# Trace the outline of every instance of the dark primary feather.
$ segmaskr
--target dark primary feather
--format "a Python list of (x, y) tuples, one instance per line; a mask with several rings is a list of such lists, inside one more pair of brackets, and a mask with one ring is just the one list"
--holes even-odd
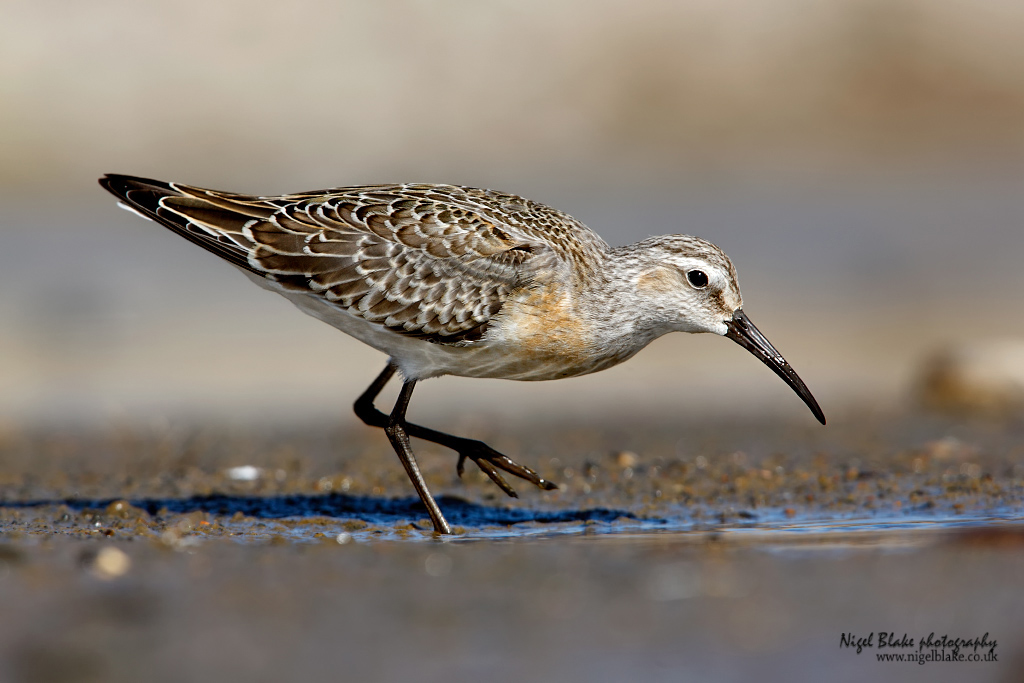
[(466, 342), (480, 338), (511, 293), (528, 284), (533, 267), (589, 257), (606, 245), (597, 236), (569, 216), (517, 196), (485, 190), (439, 185), (388, 185), (352, 187), (274, 197), (249, 196), (121, 175), (106, 175), (99, 183), (130, 207), (237, 266), (277, 282), (286, 288), (314, 294), (349, 312), (399, 332), (441, 343)]
[(175, 197), (180, 195), (169, 183), (141, 178), (108, 174), (99, 180), (100, 184), (127, 205), (168, 228), (192, 242), (214, 253), (235, 265), (255, 273), (259, 272), (248, 264), (244, 251), (238, 245), (206, 230), (201, 229), (179, 214), (169, 211), (161, 206), (161, 200), (166, 197)]

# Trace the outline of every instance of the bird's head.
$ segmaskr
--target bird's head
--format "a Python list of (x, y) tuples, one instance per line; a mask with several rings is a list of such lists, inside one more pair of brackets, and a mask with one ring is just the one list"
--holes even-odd
[(695, 333), (710, 332), (732, 339), (767, 365), (797, 393), (821, 423), (825, 423), (824, 415), (809, 390), (790, 365), (746, 316), (734, 266), (728, 256), (714, 244), (700, 238), (683, 235), (669, 235), (649, 239), (634, 245), (636, 255), (643, 255), (637, 261), (635, 285), (638, 295), (648, 302), (650, 312), (659, 325), (671, 330)]
[(727, 255), (714, 245), (700, 238), (682, 235), (668, 235), (647, 240), (636, 245), (643, 258), (637, 269), (636, 286), (638, 293), (655, 308), (653, 312), (662, 324), (672, 330), (695, 333), (708, 332), (725, 335), (736, 310), (742, 308), (742, 299), (734, 267)]

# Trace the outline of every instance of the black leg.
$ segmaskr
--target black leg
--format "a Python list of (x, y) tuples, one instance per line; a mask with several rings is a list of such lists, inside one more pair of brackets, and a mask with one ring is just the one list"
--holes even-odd
[(381, 373), (355, 402), (353, 411), (366, 425), (383, 428), (388, 425), (388, 416), (377, 409), (374, 404), (375, 399), (394, 375), (397, 369), (394, 365), (389, 363)]
[(421, 500), (426, 507), (436, 533), (445, 534), (450, 534), (451, 530), (440, 509), (430, 493), (422, 476), (410, 444), (405, 423), (405, 416), (416, 381), (409, 381), (404, 384), (391, 414), (387, 425), (384, 429), (401, 461)]
[[(541, 477), (530, 468), (520, 465), (481, 441), (459, 437), (413, 424), (403, 423), (405, 431), (409, 436), (423, 439), (455, 450), (460, 455), (456, 471), (462, 477), (465, 459), (470, 459), (507, 494), (512, 497), (518, 497), (516, 493), (500, 474), (499, 469), (524, 479), (545, 490), (557, 489), (557, 485)], [(393, 364), (389, 364), (354, 404), (354, 412), (367, 425), (386, 428), (390, 418), (374, 406), (374, 401), (387, 383), (394, 375), (397, 369)]]

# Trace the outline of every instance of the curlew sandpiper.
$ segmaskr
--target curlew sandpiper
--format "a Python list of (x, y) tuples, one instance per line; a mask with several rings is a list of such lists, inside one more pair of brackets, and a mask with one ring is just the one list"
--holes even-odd
[[(426, 184), (368, 185), (276, 196), (251, 196), (110, 173), (99, 181), (126, 208), (165, 227), (243, 270), (254, 282), (289, 299), (302, 310), (388, 355), (390, 362), (354, 405), (356, 414), (368, 425), (383, 428), (404, 466), (438, 533), (450, 533), (450, 527), (423, 480), (409, 440), (413, 436), (456, 450), (460, 476), (468, 457), (511, 497), (517, 495), (499, 471), (515, 475), (547, 490), (556, 485), (479, 441), (455, 436), (406, 422), (406, 412), (417, 381), (444, 375), (546, 381), (597, 372), (624, 361), (667, 332), (713, 333), (733, 339), (766, 364), (799, 395), (823, 425), (826, 420), (814, 397), (792, 368), (745, 315), (735, 269), (725, 253), (705, 239), (669, 234), (615, 249), (573, 217), (516, 195), (466, 187)], [(404, 382), (393, 410), (387, 415), (375, 408), (374, 400), (397, 371)]]

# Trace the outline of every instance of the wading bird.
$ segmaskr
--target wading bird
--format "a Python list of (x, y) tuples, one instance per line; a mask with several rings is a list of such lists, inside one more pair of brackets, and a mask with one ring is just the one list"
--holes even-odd
[[(745, 315), (735, 269), (726, 254), (705, 239), (683, 235), (660, 236), (612, 249), (597, 234), (567, 214), (512, 194), (457, 186), (422, 184), (356, 186), (278, 196), (251, 196), (111, 173), (99, 181), (123, 206), (162, 225), (243, 270), (254, 282), (289, 299), (300, 309), (388, 355), (390, 363), (356, 402), (355, 413), (368, 425), (383, 428), (407, 472), (438, 533), (450, 534), (450, 526), (427, 488), (410, 445), (411, 436), (456, 450), (460, 476), (468, 457), (509, 496), (517, 496), (499, 471), (518, 476), (546, 490), (556, 485), (484, 444), (406, 422), (406, 412), (417, 381), (444, 375), (525, 380), (550, 380), (592, 373), (626, 361), (655, 339), (669, 332), (714, 333), (734, 340), (771, 368), (799, 395), (822, 425), (826, 420), (813, 396), (794, 370)], [(375, 408), (374, 399), (397, 371), (405, 382), (389, 416)]]

